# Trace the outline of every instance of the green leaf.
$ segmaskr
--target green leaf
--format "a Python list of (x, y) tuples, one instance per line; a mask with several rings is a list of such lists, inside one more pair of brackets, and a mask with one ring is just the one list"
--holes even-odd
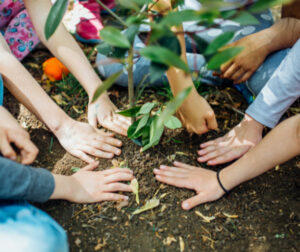
[(163, 133), (164, 128), (163, 125), (158, 126), (157, 121), (158, 123), (158, 116), (154, 116), (154, 118), (151, 124), (150, 129), (150, 139), (149, 143), (142, 148), (142, 151), (145, 151), (153, 146), (154, 146), (158, 144), (161, 137)]
[(122, 7), (126, 9), (132, 9), (136, 11), (139, 11), (139, 7), (134, 1), (130, 0), (117, 0)]
[(166, 48), (158, 46), (148, 46), (146, 47), (145, 47), (140, 50), (140, 54), (144, 57), (149, 59), (154, 62), (159, 63), (161, 63), (170, 66), (174, 66), (183, 70), (186, 72), (190, 72), (188, 65), (178, 56), (173, 52)]
[(75, 167), (71, 167), (71, 171), (74, 173), (78, 172), (80, 169), (81, 168)]
[(124, 34), (127, 38), (130, 43), (133, 44), (134, 42), (135, 37), (137, 34), (139, 30), (139, 25), (130, 25), (126, 31), (125, 30)]
[(157, 127), (159, 127), (163, 126), (165, 122), (167, 122), (170, 118), (176, 111), (181, 105), (192, 90), (192, 87), (188, 87), (178, 94), (177, 96), (167, 103), (165, 109), (163, 110), (158, 118), (157, 125)]
[(191, 10), (187, 9), (189, 10), (175, 11), (170, 12), (162, 19), (161, 24), (171, 26), (176, 26), (180, 25), (184, 22), (193, 21), (197, 21), (201, 18), (198, 12), (194, 10)]
[(136, 138), (135, 135), (136, 130), (139, 123), (141, 119), (138, 119), (138, 120), (131, 124), (127, 131), (127, 134), (128, 138), (132, 139)]
[(57, 0), (51, 8), (51, 9), (48, 15), (45, 25), (45, 35), (47, 41), (53, 34), (59, 25), (67, 9), (68, 4), (68, 0)]
[(209, 61), (207, 65), (207, 68), (211, 70), (219, 70), (220, 66), (228, 61), (240, 53), (244, 48), (242, 47), (233, 47), (224, 50), (213, 56)]
[(133, 135), (137, 134), (140, 130), (143, 130), (143, 128), (147, 123), (150, 115), (149, 114), (145, 114), (141, 119), (139, 122), (135, 131), (133, 134)]
[(111, 53), (112, 47), (107, 43), (103, 41), (97, 45), (96, 50), (100, 53), (106, 56), (109, 56)]
[(241, 11), (243, 12), (240, 12), (238, 16), (232, 19), (232, 21), (236, 22), (242, 25), (258, 25), (259, 23), (259, 22), (253, 15), (246, 11)]
[(171, 116), (164, 124), (164, 126), (170, 129), (177, 129), (182, 127), (181, 121), (176, 117), (175, 116)]
[(233, 38), (235, 33), (231, 31), (227, 32), (225, 32), (219, 36), (217, 37), (210, 43), (205, 51), (204, 55), (209, 55), (214, 53), (218, 51), (218, 49), (225, 45)]
[(234, 16), (237, 12), (237, 10), (228, 10), (227, 11), (223, 11), (222, 10), (221, 15), (223, 19), (228, 19)]
[(165, 73), (168, 69), (168, 67), (167, 65), (153, 62), (151, 62), (150, 65), (149, 70), (150, 78), (150, 82), (152, 83), (161, 78)]
[(156, 103), (152, 103), (148, 102), (146, 103), (142, 106), (137, 114), (137, 116), (140, 115), (146, 114), (150, 113), (150, 112), (156, 105)]
[(267, 9), (272, 7), (276, 5), (281, 5), (289, 3), (293, 1), (294, 0), (259, 0), (252, 5), (249, 10), (252, 12), (260, 12)]
[(100, 85), (96, 90), (93, 97), (92, 102), (92, 103), (96, 101), (100, 96), (100, 95), (112, 86), (122, 73), (123, 71), (121, 70), (113, 74)]
[(122, 48), (128, 48), (130, 47), (130, 43), (127, 38), (119, 29), (112, 27), (106, 27), (100, 31), (100, 35), (102, 40), (113, 46), (119, 47)]
[(139, 111), (141, 107), (142, 106), (135, 106), (137, 107), (130, 108), (130, 109), (117, 112), (116, 113), (126, 117), (135, 117)]
[(170, 32), (170, 35), (166, 35), (159, 39), (158, 39), (157, 43), (161, 46), (166, 48), (170, 50), (176, 54), (176, 55), (180, 56), (181, 54), (181, 47), (179, 41), (177, 37), (174, 33)]

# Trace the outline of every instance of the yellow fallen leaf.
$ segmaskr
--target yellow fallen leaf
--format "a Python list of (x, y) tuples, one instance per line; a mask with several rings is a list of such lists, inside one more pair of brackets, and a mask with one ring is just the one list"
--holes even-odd
[(238, 218), (238, 215), (233, 214), (233, 215), (223, 212), (223, 215), (227, 217), (228, 218), (232, 218), (235, 219), (233, 218)]
[(176, 242), (177, 241), (174, 237), (174, 236), (171, 235), (169, 236), (163, 240), (163, 244), (166, 245), (170, 246), (172, 243), (172, 242)]
[(280, 169), (280, 165), (278, 165), (275, 167), (275, 171), (281, 170)]
[(180, 235), (179, 238), (179, 242), (180, 248), (180, 252), (183, 252), (185, 249), (185, 247), (183, 239)]
[(158, 206), (159, 206), (160, 202), (159, 199), (155, 198), (153, 198), (149, 200), (145, 203), (145, 205), (140, 208), (135, 210), (132, 214), (133, 215), (139, 214), (143, 212), (154, 208)]
[(52, 97), (56, 102), (58, 105), (67, 105), (67, 103), (65, 102), (60, 94), (56, 94), (58, 95), (53, 95)]
[(134, 178), (131, 182), (130, 186), (133, 192), (134, 195), (135, 193), (136, 198), (136, 202), (139, 206), (139, 186), (138, 182), (136, 178)]
[(215, 219), (215, 216), (211, 216), (210, 218), (210, 216), (206, 216), (201, 213), (202, 212), (196, 211), (195, 210), (195, 214), (201, 217), (204, 221), (205, 222), (209, 223), (211, 221)]
[(177, 152), (174, 153), (178, 155), (189, 156), (189, 154), (182, 152), (177, 151)]
[(72, 106), (72, 107), (75, 112), (79, 114), (85, 113), (84, 112), (84, 111), (79, 109), (79, 107), (75, 105)]

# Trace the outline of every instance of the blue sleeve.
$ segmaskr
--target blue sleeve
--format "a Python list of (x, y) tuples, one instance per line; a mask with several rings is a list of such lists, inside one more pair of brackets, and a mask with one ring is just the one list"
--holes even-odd
[(19, 199), (39, 202), (43, 202), (47, 201), (52, 194), (54, 190), (55, 183), (53, 175), (48, 170), (40, 168), (35, 168), (28, 166), (22, 165), (5, 158), (0, 157), (0, 199), (21, 200)]
[(249, 107), (246, 112), (248, 114), (257, 121), (266, 126), (272, 128), (276, 125), (282, 116), (285, 112), (296, 100), (300, 95), (300, 38), (290, 51), (286, 57), (277, 69), (254, 101)]

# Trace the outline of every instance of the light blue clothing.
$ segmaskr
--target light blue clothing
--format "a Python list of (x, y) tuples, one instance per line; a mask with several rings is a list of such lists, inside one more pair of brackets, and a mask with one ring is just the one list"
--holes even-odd
[[(257, 25), (250, 25), (244, 26), (232, 21), (225, 21), (221, 23), (220, 28), (212, 28), (198, 34), (198, 36), (207, 41), (210, 42), (225, 31), (235, 31), (236, 33), (233, 41), (237, 40), (243, 37), (267, 28), (273, 24), (273, 19), (270, 10), (254, 15), (261, 22)], [(250, 104), (253, 100), (253, 95), (257, 95), (260, 90), (266, 83), (285, 56), (287, 52), (280, 52), (269, 56), (270, 59), (265, 61), (261, 69), (264, 70), (255, 73), (246, 84), (244, 96)], [(202, 77), (201, 82), (204, 84), (215, 85), (232, 84), (231, 81), (222, 79), (212, 75), (212, 71), (207, 71), (204, 67), (206, 63), (204, 57), (200, 54), (194, 54), (191, 38), (186, 36), (187, 61), (189, 66), (192, 71), (196, 71), (200, 70)], [(123, 73), (116, 82), (116, 84), (126, 87), (128, 82), (127, 77), (127, 72), (122, 64), (114, 63), (116, 64), (104, 65), (99, 65), (98, 69), (100, 73), (105, 78), (122, 69), (123, 69)], [(141, 82), (145, 75), (149, 74), (150, 61), (142, 57), (136, 57), (134, 67), (134, 83), (136, 87)], [(201, 26), (195, 26), (195, 23), (185, 23), (183, 28), (187, 31), (201, 30)], [(134, 43), (135, 50), (139, 50), (145, 46), (143, 42), (136, 36)], [(167, 79), (164, 75), (162, 78), (154, 82), (149, 86), (160, 86), (164, 83), (167, 83)], [(107, 57), (99, 53), (97, 54), (97, 62), (107, 59)], [(149, 76), (148, 78), (145, 83), (149, 82)], [(255, 81), (259, 78), (259, 82)]]
[(249, 107), (246, 112), (258, 122), (271, 128), (275, 127), (278, 122), (287, 109), (300, 97), (300, 38), (279, 66), (259, 94), (256, 99)]
[(3, 104), (4, 91), (3, 80), (1, 74), (0, 77), (0, 106), (4, 105)]
[(0, 251), (3, 252), (68, 252), (68, 246), (66, 233), (61, 226), (54, 221), (51, 217), (44, 212), (31, 205), (25, 201), (0, 201)]

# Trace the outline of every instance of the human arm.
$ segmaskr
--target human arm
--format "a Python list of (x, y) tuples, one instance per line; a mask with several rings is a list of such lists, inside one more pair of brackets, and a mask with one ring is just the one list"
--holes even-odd
[(46, 124), (46, 125), (56, 136), (63, 147), (71, 154), (89, 163), (93, 162), (93, 159), (87, 155), (105, 158), (111, 158), (115, 155), (119, 155), (121, 151), (119, 148), (122, 144), (120, 140), (113, 138), (112, 134), (105, 133), (92, 127), (90, 124), (78, 122), (72, 119), (58, 106), (54, 102), (45, 92), (31, 75), (10, 51), (8, 46), (2, 35), (0, 33), (0, 72), (3, 76), (4, 84), (14, 96), (42, 121)]
[(244, 47), (244, 50), (232, 60), (226, 63), (221, 66), (221, 77), (224, 78), (232, 79), (236, 84), (244, 82), (249, 79), (264, 61), (267, 56), (273, 52), (283, 49), (292, 47), (300, 37), (300, 19), (292, 18), (284, 18), (279, 20), (271, 27), (253, 34), (247, 36), (224, 47), (223, 49), (234, 46), (240, 46)]
[[(298, 115), (284, 121), (269, 133), (258, 145), (253, 148), (241, 158), (231, 165), (223, 169), (219, 174), (220, 180), (225, 189), (230, 190), (236, 186), (257, 176), (267, 171), (273, 167), (286, 161), (300, 154), (300, 116)], [(222, 197), (224, 193), (217, 180), (216, 172), (211, 170), (206, 169), (175, 162), (173, 167), (165, 166), (161, 166), (160, 169), (155, 169), (154, 172), (158, 181), (179, 187), (195, 190), (196, 195), (184, 201), (182, 204), (183, 209), (188, 210), (200, 204), (216, 200)]]
[(53, 35), (47, 41), (45, 37), (44, 30), (47, 17), (51, 7), (51, 1), (49, 0), (40, 1), (32, 0), (25, 0), (24, 2), (36, 32), (38, 36), (45, 46), (50, 50), (52, 54), (62, 62), (78, 80), (86, 91), (89, 97), (88, 120), (91, 125), (96, 128), (98, 123), (104, 127), (120, 134), (127, 135), (127, 129), (130, 124), (130, 119), (117, 114), (115, 112), (117, 108), (111, 101), (106, 92), (93, 103), (91, 103), (95, 90), (103, 83), (96, 73), (78, 44), (65, 28), (62, 23), (60, 24)]
[(132, 170), (120, 168), (111, 169), (104, 171), (91, 171), (98, 167), (99, 163), (95, 162), (87, 166), (71, 176), (68, 176), (53, 174), (47, 170), (42, 168), (36, 168), (19, 164), (0, 156), (0, 177), (1, 181), (0, 186), (0, 199), (19, 200), (28, 200), (38, 202), (44, 202), (50, 199), (64, 199), (72, 202), (83, 203), (97, 202), (107, 200), (126, 200), (129, 198), (124, 195), (113, 193), (117, 191), (130, 192), (131, 190), (130, 186), (119, 182), (123, 181), (129, 181), (133, 179)]
[(38, 150), (36, 146), (30, 141), (30, 137), (26, 130), (24, 130), (12, 116), (4, 107), (0, 106), (0, 116), (1, 120), (0, 125), (0, 152), (3, 156), (12, 160), (17, 160), (17, 155), (15, 151), (12, 146), (13, 143), (20, 151), (21, 159), (22, 164), (29, 164), (33, 162), (38, 154)]
[[(181, 121), (183, 125), (188, 131), (192, 133), (201, 134), (205, 133), (211, 129), (217, 129), (218, 127), (214, 112), (208, 103), (204, 98), (199, 95), (193, 83), (191, 75), (186, 73), (182, 70), (174, 67), (170, 67), (166, 73), (173, 95), (175, 96), (188, 87), (192, 87), (192, 91), (177, 111), (177, 116)], [(184, 62), (187, 62), (186, 53), (186, 48), (184, 36), (183, 29), (182, 25), (177, 27), (173, 27), (172, 29), (174, 33), (178, 33), (177, 37), (179, 41), (181, 48), (181, 57)], [(165, 14), (172, 9), (171, 1), (167, 0), (160, 0), (154, 5), (153, 9), (162, 13)], [(194, 109), (197, 108), (197, 111)]]

